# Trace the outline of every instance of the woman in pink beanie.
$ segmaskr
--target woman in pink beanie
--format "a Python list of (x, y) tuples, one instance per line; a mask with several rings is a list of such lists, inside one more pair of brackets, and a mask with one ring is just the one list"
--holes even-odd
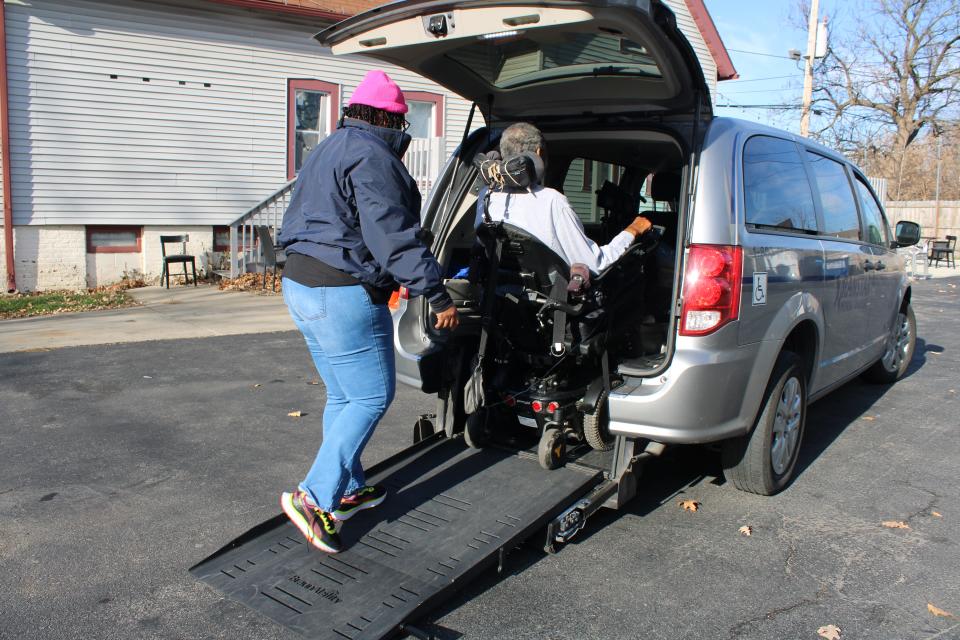
[(279, 240), (288, 254), (283, 277), (283, 295), (293, 320), (303, 335), (326, 390), (326, 405), (322, 417), (323, 439), (310, 470), (294, 491), (281, 494), (281, 508), (314, 547), (335, 554), (343, 545), (336, 524), (360, 511), (379, 505), (387, 495), (383, 486), (367, 485), (359, 457), (394, 396), (395, 385), (393, 326), (387, 303), (392, 291), (402, 284), (412, 296), (426, 295), (439, 329), (455, 329), (458, 323), (457, 312), (443, 285), (441, 267), (421, 239), (419, 190), (400, 159), (410, 142), (404, 114), (409, 111), (400, 88), (381, 70), (370, 71), (353, 93), (337, 129), (314, 149), (300, 171), (289, 207), (284, 214)]

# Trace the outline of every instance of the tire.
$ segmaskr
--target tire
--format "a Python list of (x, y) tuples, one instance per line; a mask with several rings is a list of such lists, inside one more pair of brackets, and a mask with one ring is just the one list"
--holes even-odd
[(600, 395), (594, 413), (584, 413), (582, 422), (584, 438), (593, 449), (599, 451), (608, 451), (612, 450), (615, 440), (609, 431), (609, 415), (607, 397), (607, 393), (604, 389)]
[(490, 438), (487, 423), (487, 418), (488, 414), (486, 409), (482, 408), (467, 416), (464, 431), (464, 438), (466, 443), (470, 448), (479, 449), (485, 447), (489, 442)]
[(739, 490), (762, 495), (772, 495), (783, 489), (792, 478), (801, 445), (807, 411), (807, 385), (800, 358), (792, 352), (783, 351), (778, 357), (766, 389), (762, 406), (751, 432), (742, 437), (724, 441), (721, 454), (725, 478)]
[(550, 470), (558, 468), (562, 465), (565, 459), (566, 451), (565, 437), (561, 429), (551, 428), (545, 430), (538, 445), (538, 460), (543, 468)]
[(884, 355), (869, 369), (863, 374), (863, 378), (870, 382), (881, 384), (888, 384), (896, 382), (904, 376), (913, 358), (916, 342), (916, 319), (911, 305), (907, 304), (898, 314), (895, 324), (886, 342)]

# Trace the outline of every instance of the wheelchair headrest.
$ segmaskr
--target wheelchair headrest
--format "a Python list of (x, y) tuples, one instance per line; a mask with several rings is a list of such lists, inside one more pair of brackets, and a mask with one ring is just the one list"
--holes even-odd
[(677, 172), (663, 172), (654, 174), (651, 185), (651, 195), (654, 200), (659, 201), (677, 202), (679, 200), (681, 187), (681, 175)]
[(502, 160), (498, 151), (492, 151), (486, 154), (478, 154), (472, 163), (477, 168), (484, 183), (493, 190), (501, 190), (505, 188), (515, 188), (526, 189), (533, 185), (542, 182), (544, 173), (544, 165), (540, 156), (534, 153), (525, 152)]

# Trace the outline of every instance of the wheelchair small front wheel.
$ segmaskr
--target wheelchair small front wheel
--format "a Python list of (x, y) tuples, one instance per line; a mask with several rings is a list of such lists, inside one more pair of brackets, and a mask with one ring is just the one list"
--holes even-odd
[(566, 454), (566, 443), (565, 436), (562, 430), (558, 428), (547, 428), (541, 437), (538, 447), (538, 460), (542, 467), (549, 470), (559, 468), (563, 464)]

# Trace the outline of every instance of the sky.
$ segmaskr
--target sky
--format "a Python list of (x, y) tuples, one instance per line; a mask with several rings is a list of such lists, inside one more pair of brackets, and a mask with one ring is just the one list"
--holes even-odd
[[(716, 105), (800, 105), (803, 85), (803, 63), (788, 58), (788, 50), (797, 49), (805, 56), (807, 43), (806, 29), (794, 26), (798, 12), (796, 0), (706, 0), (706, 4), (739, 75), (739, 79), (719, 82), (714, 112), (719, 115), (755, 121), (799, 133), (800, 109), (784, 110), (771, 110), (737, 107), (720, 107)], [(827, 14), (833, 16), (842, 0), (820, 0), (820, 18)], [(843, 25), (845, 16), (838, 14), (839, 26)]]

